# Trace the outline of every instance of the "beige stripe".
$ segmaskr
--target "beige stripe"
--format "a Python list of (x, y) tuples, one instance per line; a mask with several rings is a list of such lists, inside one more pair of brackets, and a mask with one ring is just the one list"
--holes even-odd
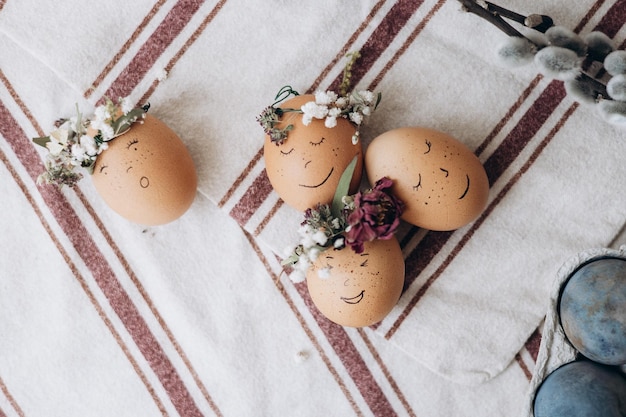
[(162, 6), (166, 0), (159, 0), (144, 18), (129, 38), (97, 77), (90, 88), (83, 93), (85, 98), (89, 98), (104, 79), (110, 72), (114, 66), (118, 63), (120, 59), (128, 50), (132, 44), (133, 44)]
[(310, 328), (307, 324), (290, 297), (280, 280), (280, 276), (275, 273), (272, 268), (267, 259), (260, 249), (252, 235), (242, 229), (247, 239), (257, 256), (264, 266), (267, 272), (272, 278), (277, 288), (295, 315), (300, 325), (315, 347), (320, 356), (339, 386), (353, 409), (358, 416), (363, 416), (356, 403), (353, 397), (350, 393), (326, 354)]
[(168, 415), (162, 403), (155, 393), (154, 389), (140, 368), (127, 347), (100, 305), (81, 274), (69, 255), (65, 250), (47, 222), (28, 189), (2, 150), (0, 150), (0, 159), (6, 167), (26, 198), (59, 252), (86, 294), (91, 303), (109, 330), (131, 364), (133, 368), (147, 389), (157, 406), (163, 416)]
[(417, 417), (414, 411), (401, 391), (395, 380), (386, 366), (384, 362), (374, 347), (366, 333), (362, 328), (358, 328), (357, 330), (359, 334), (365, 343), (369, 350), (380, 367), (393, 390), (404, 407), (410, 417)]

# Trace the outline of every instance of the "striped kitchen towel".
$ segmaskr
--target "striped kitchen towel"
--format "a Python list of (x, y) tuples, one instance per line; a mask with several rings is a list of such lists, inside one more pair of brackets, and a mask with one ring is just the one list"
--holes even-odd
[[(267, 181), (262, 154), (262, 132), (254, 118), (272, 99), (279, 88), (287, 84), (304, 93), (338, 85), (346, 53), (360, 49), (362, 57), (352, 72), (356, 86), (383, 92), (381, 105), (362, 130), (364, 145), (385, 131), (404, 126), (426, 126), (450, 133), (477, 153), (487, 172), (491, 188), (487, 208), (475, 222), (453, 232), (430, 232), (404, 224), (399, 234), (407, 266), (405, 290), (395, 310), (371, 331), (386, 343), (441, 376), (467, 385), (487, 381), (507, 369), (544, 317), (552, 280), (562, 260), (585, 248), (609, 246), (626, 221), (626, 190), (618, 185), (626, 175), (624, 131), (602, 121), (592, 109), (580, 105), (567, 96), (562, 83), (541, 77), (532, 66), (512, 70), (494, 65), (494, 52), (503, 35), (474, 16), (461, 12), (459, 1), (434, 0), (346, 2), (314, 2), (250, 1), (243, 4), (233, 1), (177, 1), (126, 3), (123, 8), (105, 4), (93, 5), (73, 0), (51, 5), (32, 1), (6, 1), (0, 14), (0, 32), (3, 44), (2, 76), (19, 86), (18, 96), (42, 126), (50, 127), (56, 118), (72, 114), (76, 103), (87, 110), (104, 97), (130, 96), (136, 103), (153, 102), (153, 112), (181, 136), (193, 155), (199, 173), (199, 192), (243, 227), (254, 243), (278, 256), (295, 241), (301, 214), (282, 203)], [(519, 12), (549, 14), (560, 24), (582, 33), (601, 29), (621, 46), (625, 39), (626, 3), (622, 0), (599, 0), (545, 2), (510, 0), (502, 4)], [(24, 135), (11, 138), (29, 170), (42, 167)], [(308, 309), (314, 309), (302, 284), (293, 284), (280, 277)], [(18, 58), (25, 53), (42, 67), (28, 72), (31, 61)], [(86, 196), (94, 194), (89, 182), (80, 185)], [(68, 16), (77, 16), (70, 25), (64, 24)]]

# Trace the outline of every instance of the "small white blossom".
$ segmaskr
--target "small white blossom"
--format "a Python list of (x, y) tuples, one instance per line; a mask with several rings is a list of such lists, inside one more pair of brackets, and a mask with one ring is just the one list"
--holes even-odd
[(289, 276), (290, 280), (295, 283), (299, 283), (304, 281), (305, 279), (305, 273), (304, 273), (301, 271), (300, 270), (294, 269), (290, 275)]
[(346, 97), (340, 97), (335, 101), (335, 105), (339, 108), (343, 108), (347, 106), (348, 105), (348, 101)]
[(345, 246), (345, 241), (343, 237), (339, 237), (341, 238), (336, 239), (333, 244), (334, 248), (337, 249), (341, 248)]
[(326, 267), (318, 269), (317, 273), (319, 278), (323, 279), (327, 279), (330, 278), (330, 273), (331, 267), (329, 266)]
[(363, 121), (363, 117), (361, 113), (355, 112), (351, 112), (349, 115), (350, 120), (357, 125), (360, 125), (362, 122)]
[(331, 104), (337, 100), (337, 95), (335, 92), (331, 91), (321, 92), (323, 91), (319, 91), (315, 93), (315, 102), (320, 105), (327, 105)]
[(366, 90), (362, 91), (361, 90), (358, 94), (363, 100), (364, 102), (369, 103), (373, 103), (375, 98), (375, 94), (370, 91)]
[(315, 262), (318, 258), (321, 253), (320, 249), (319, 249), (316, 247), (309, 249), (308, 255), (311, 262)]
[(107, 142), (105, 142), (101, 144), (100, 145), (97, 152), (99, 154), (103, 152), (104, 150), (108, 149), (109, 145)]
[(104, 141), (107, 141), (113, 139), (115, 135), (115, 133), (111, 125), (105, 124), (99, 129)]
[(316, 104), (316, 103), (311, 101), (304, 104), (301, 108), (303, 115), (303, 125), (309, 125), (313, 118), (322, 119), (326, 117), (328, 113), (328, 108), (325, 106)]
[(80, 139), (80, 146), (84, 149), (85, 153), (91, 156), (99, 154), (98, 153), (97, 145), (93, 137), (87, 135), (83, 135)]
[(328, 117), (331, 117), (336, 118), (340, 116), (341, 116), (341, 109), (336, 107), (332, 107), (334, 108), (330, 108), (328, 112)]
[(73, 144), (71, 148), (71, 153), (73, 157), (77, 162), (81, 162), (85, 160), (86, 155), (85, 154), (85, 149), (81, 146), (78, 144)]
[(313, 234), (312, 238), (318, 245), (323, 246), (327, 243), (328, 239), (328, 238), (325, 232), (321, 230), (319, 230)]
[(94, 118), (92, 122), (92, 126), (94, 121), (95, 122), (105, 123), (105, 121), (111, 118), (111, 115), (106, 107), (107, 106), (102, 105), (95, 108), (94, 113)]
[(336, 126), (337, 125), (337, 121), (336, 117), (330, 117), (330, 116), (325, 119), (325, 127), (330, 128), (332, 128)]

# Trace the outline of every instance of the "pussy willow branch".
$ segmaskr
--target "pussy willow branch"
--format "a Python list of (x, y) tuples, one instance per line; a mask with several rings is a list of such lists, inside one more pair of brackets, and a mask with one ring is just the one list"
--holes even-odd
[[(526, 27), (545, 33), (547, 29), (553, 26), (553, 20), (549, 16), (536, 14), (525, 16), (487, 1), (480, 1), (486, 6), (484, 7), (476, 0), (459, 0), (465, 11), (476, 15), (489, 22), (509, 36), (520, 37), (526, 38), (524, 35), (503, 19), (505, 17)], [(580, 80), (590, 85), (596, 93), (598, 98), (607, 98), (606, 85), (583, 71), (580, 76)], [(594, 55), (589, 57), (595, 59)]]

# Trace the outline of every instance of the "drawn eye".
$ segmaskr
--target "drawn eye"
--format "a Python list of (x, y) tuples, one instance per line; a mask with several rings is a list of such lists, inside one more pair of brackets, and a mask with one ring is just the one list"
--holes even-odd
[(310, 141), (310, 144), (314, 146), (318, 146), (322, 144), (326, 139), (323, 137), (317, 142)]
[(417, 175), (419, 176), (418, 180), (418, 184), (412, 187), (413, 189), (413, 190), (417, 191), (418, 189), (422, 187), (421, 182), (421, 173)]
[(280, 151), (281, 154), (286, 156), (287, 155), (291, 154), (294, 150), (294, 148), (292, 148), (287, 152), (285, 152), (281, 150)]
[(138, 143), (139, 142), (138, 139), (132, 139), (127, 145), (127, 149), (130, 149), (131, 146)]
[(99, 170), (100, 173), (104, 173), (102, 172), (107, 168), (109, 167), (106, 165), (102, 165)]
[(425, 142), (428, 148), (426, 152), (424, 152), (424, 154), (428, 154), (431, 150), (432, 143), (426, 139)]
[[(366, 267), (369, 259), (368, 258), (364, 260), (360, 265), (362, 267)], [(370, 254), (366, 253), (362, 253), (364, 254), (361, 254), (361, 256), (367, 256)]]

